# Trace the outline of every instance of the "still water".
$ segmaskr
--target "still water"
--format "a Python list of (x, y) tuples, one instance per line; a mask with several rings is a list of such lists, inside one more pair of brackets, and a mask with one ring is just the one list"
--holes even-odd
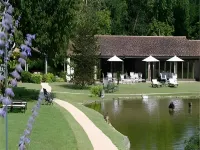
[[(200, 102), (199, 100), (187, 100), (175, 99), (163, 100), (149, 99), (147, 100), (121, 100), (103, 101), (100, 103), (92, 104), (88, 106), (98, 111), (103, 114), (108, 113), (111, 123), (118, 131), (127, 136), (128, 136), (131, 143), (131, 150), (184, 150), (184, 141), (194, 134), (199, 126)], [(173, 112), (169, 111), (168, 106), (172, 100), (175, 104), (175, 111)], [(192, 102), (192, 107), (190, 110), (188, 107), (188, 102)]]

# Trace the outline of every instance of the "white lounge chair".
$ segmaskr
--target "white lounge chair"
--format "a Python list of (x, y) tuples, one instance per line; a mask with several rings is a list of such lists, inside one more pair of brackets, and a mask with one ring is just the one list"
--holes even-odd
[(170, 78), (169, 81), (168, 85), (170, 86), (174, 86), (172, 87), (178, 86), (178, 83), (176, 79), (172, 78)]
[(124, 79), (124, 74), (120, 74), (120, 78), (122, 83), (124, 83), (125, 77)]
[(158, 79), (152, 79), (152, 87), (162, 87), (162, 84), (161, 83), (156, 80)]
[(112, 73), (109, 73), (108, 71), (107, 75), (108, 81), (112, 81)]

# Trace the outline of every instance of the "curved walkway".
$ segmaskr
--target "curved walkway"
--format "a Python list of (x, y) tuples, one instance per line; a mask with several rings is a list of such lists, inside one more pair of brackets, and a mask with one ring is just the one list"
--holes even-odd
[(100, 129), (96, 127), (92, 121), (81, 111), (71, 104), (65, 101), (57, 99), (54, 99), (55, 103), (56, 103), (68, 111), (82, 127), (88, 136), (94, 149), (95, 150), (118, 150), (118, 149), (112, 142)]

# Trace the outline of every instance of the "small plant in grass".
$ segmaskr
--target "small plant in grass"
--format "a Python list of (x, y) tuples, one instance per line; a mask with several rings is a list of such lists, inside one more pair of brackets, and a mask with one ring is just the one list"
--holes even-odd
[(100, 85), (96, 86), (92, 86), (90, 89), (90, 93), (91, 91), (92, 96), (99, 96), (100, 97), (101, 96), (101, 92), (103, 88), (101, 87), (103, 86), (98, 86)]

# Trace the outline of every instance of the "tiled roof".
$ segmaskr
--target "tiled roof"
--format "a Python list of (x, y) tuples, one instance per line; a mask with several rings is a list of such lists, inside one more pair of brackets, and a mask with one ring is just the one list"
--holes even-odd
[(193, 56), (197, 57), (200, 56), (200, 40), (189, 40), (185, 38), (187, 37), (181, 36), (122, 36), (102, 35), (97, 35), (100, 48), (101, 56), (104, 57), (109, 57), (114, 55), (121, 56), (129, 57), (148, 56), (150, 55), (155, 56), (174, 56), (174, 55), (187, 57), (188, 56)]

